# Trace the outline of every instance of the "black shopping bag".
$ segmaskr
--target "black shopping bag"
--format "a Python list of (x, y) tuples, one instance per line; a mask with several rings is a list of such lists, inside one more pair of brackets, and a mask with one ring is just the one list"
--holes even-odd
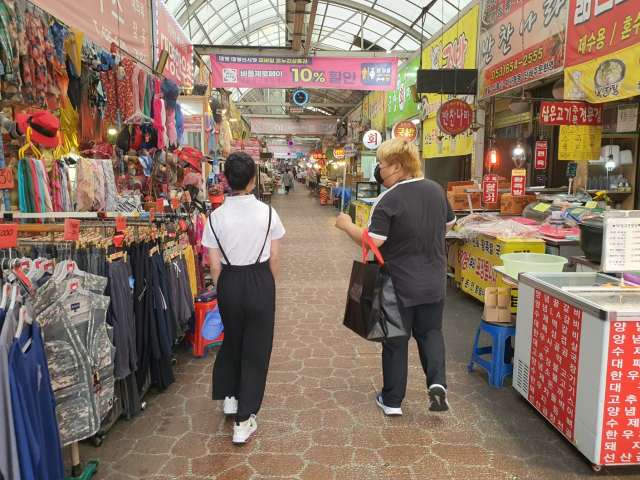
[[(392, 280), (389, 265), (384, 263), (379, 251), (372, 241), (365, 229), (362, 240), (363, 250), (363, 262), (354, 261), (350, 281), (344, 320), (342, 324), (363, 338), (371, 341), (384, 342), (390, 339), (406, 336), (407, 334), (401, 319), (398, 302)], [(366, 257), (367, 253), (365, 241), (374, 253), (379, 263), (366, 263)]]

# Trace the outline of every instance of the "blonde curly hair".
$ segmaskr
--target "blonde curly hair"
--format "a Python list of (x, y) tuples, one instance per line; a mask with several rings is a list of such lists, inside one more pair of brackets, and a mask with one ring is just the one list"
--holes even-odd
[(379, 162), (384, 161), (389, 165), (396, 164), (400, 164), (405, 174), (411, 177), (423, 178), (424, 175), (421, 170), (421, 162), (418, 150), (414, 143), (406, 139), (400, 138), (384, 141), (377, 150), (377, 158)]

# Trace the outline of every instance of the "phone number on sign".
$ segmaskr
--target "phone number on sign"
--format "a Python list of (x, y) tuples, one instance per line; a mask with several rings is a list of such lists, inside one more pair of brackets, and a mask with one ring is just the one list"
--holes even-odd
[(542, 61), (543, 57), (543, 47), (539, 48), (525, 55), (521, 62), (516, 59), (495, 69), (491, 71), (492, 77), (492, 81), (503, 77), (515, 71), (521, 66), (526, 67), (538, 61)]

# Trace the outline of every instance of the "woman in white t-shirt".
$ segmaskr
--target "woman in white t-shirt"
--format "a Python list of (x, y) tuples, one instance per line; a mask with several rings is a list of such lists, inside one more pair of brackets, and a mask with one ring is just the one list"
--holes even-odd
[(217, 289), (218, 305), (224, 327), (224, 340), (215, 362), (212, 378), (212, 399), (224, 401), (224, 414), (235, 415), (233, 443), (246, 443), (257, 430), (255, 417), (259, 410), (263, 399), (273, 341), (276, 293), (275, 284), (279, 262), (279, 241), (286, 233), (278, 215), (274, 209), (257, 200), (251, 193), (255, 186), (256, 165), (245, 152), (232, 153), (225, 162), (225, 173), (232, 193), (221, 206), (210, 215), (203, 236), (202, 244), (209, 249), (212, 279)]

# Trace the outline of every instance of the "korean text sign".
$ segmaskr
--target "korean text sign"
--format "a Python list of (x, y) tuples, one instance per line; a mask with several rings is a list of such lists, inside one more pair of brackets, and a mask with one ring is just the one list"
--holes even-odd
[(511, 195), (515, 197), (516, 196), (525, 196), (526, 178), (526, 169), (512, 169), (511, 186)]
[(570, 0), (566, 50), (565, 98), (569, 99), (584, 100), (595, 103), (627, 98), (640, 94), (638, 79), (640, 75), (640, 66), (637, 61), (640, 56), (640, 3), (636, 0)]
[(246, 56), (226, 54), (211, 54), (211, 63), (213, 86), (224, 88), (270, 88), (315, 87), (357, 90), (395, 90), (396, 84), (398, 57), (379, 58), (301, 57)]
[(610, 322), (609, 329), (606, 386), (604, 397), (604, 410), (602, 418), (602, 437), (599, 464), (635, 464), (640, 462), (640, 438), (638, 434), (640, 427), (640, 406), (638, 402), (639, 393), (637, 385), (640, 380), (640, 321), (623, 321), (621, 322)]
[(498, 200), (498, 192), (499, 180), (497, 175), (485, 175), (483, 179), (483, 203), (496, 203)]
[[(479, 7), (477, 6), (468, 12), (457, 22), (448, 29), (443, 35), (432, 42), (422, 53), (423, 68), (435, 70), (444, 69), (475, 69), (478, 38), (478, 17)], [(453, 98), (460, 98), (472, 105), (476, 99), (470, 95), (455, 95), (424, 94), (422, 102), (426, 112), (422, 112), (429, 118), (433, 118), (442, 104)]]
[(401, 121), (409, 119), (419, 114), (418, 108), (418, 104), (414, 101), (410, 90), (410, 86), (415, 84), (417, 74), (420, 64), (420, 57), (418, 56), (398, 71), (396, 86), (395, 90), (387, 92), (386, 113), (386, 126), (390, 127)]
[(572, 442), (574, 438), (576, 396), (582, 320), (582, 311), (550, 295), (535, 289), (528, 397), (529, 402), (541, 413), (563, 434)]
[(331, 135), (335, 135), (337, 130), (337, 122), (333, 119), (300, 119), (297, 121), (294, 119), (258, 117), (251, 118), (251, 132), (254, 134), (283, 134), (287, 135), (304, 134)]
[(369, 112), (369, 118), (371, 121), (371, 129), (381, 131), (385, 131), (385, 103), (386, 97), (385, 92), (377, 91), (371, 93), (368, 98)]
[(183, 82), (193, 82), (193, 47), (192, 43), (165, 5), (163, 0), (154, 0), (156, 7), (156, 15), (157, 35), (156, 39), (158, 50), (157, 54), (158, 58), (161, 50), (166, 50), (169, 54), (169, 60), (164, 71), (164, 75), (172, 80), (179, 85)]
[(459, 99), (453, 99), (443, 104), (440, 109), (437, 117), (438, 123), (442, 131), (451, 135), (457, 135), (466, 131), (470, 126), (472, 121), (473, 113), (468, 103)]
[(481, 19), (482, 30), (479, 46), (480, 51), (478, 59), (479, 79), (479, 96), (488, 97), (529, 82), (543, 78), (561, 69), (564, 62), (564, 40), (569, 0), (482, 0), (483, 7)]
[(542, 124), (553, 125), (570, 125), (593, 126), (601, 126), (603, 122), (603, 109), (602, 105), (592, 105), (584, 103), (566, 102), (559, 103), (549, 102), (542, 102), (541, 106), (540, 119)]
[(147, 65), (151, 63), (152, 36), (150, 31), (151, 19), (149, 0), (85, 0), (81, 2), (74, 0), (33, 0), (33, 3), (57, 19), (78, 30), (105, 50), (110, 51), (111, 43), (114, 42), (131, 55)]

